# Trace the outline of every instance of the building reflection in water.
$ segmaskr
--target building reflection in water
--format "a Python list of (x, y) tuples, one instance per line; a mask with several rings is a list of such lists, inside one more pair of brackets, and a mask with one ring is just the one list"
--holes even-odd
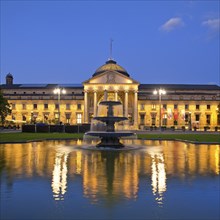
[(4, 171), (0, 175), (6, 175), (6, 179), (8, 186), (13, 188), (13, 183), (18, 178), (44, 178), (51, 182), (51, 186), (53, 194), (55, 200), (64, 200), (64, 197), (67, 193), (68, 185), (74, 182), (73, 176), (81, 176), (83, 193), (92, 203), (96, 203), (101, 200), (112, 204), (120, 201), (123, 199), (136, 199), (138, 195), (140, 181), (151, 181), (152, 192), (155, 197), (156, 202), (160, 205), (164, 204), (165, 193), (168, 187), (167, 180), (174, 177), (182, 179), (189, 178), (194, 178), (198, 176), (215, 176), (219, 175), (219, 145), (197, 145), (178, 142), (156, 141), (142, 141), (136, 143), (147, 147), (142, 150), (127, 151), (115, 152), (91, 150), (80, 150), (81, 141), (55, 141), (20, 144), (4, 144), (0, 145), (0, 152), (1, 167)]
[(64, 194), (66, 193), (67, 183), (67, 163), (68, 153), (56, 153), (54, 168), (52, 176), (52, 182), (51, 186), (53, 191), (54, 196), (53, 194), (55, 200), (63, 200), (64, 198)]
[(152, 181), (152, 191), (155, 196), (156, 196), (156, 200), (158, 204), (163, 204), (163, 194), (166, 190), (166, 174), (164, 160), (163, 153), (151, 153), (152, 163), (151, 167), (152, 169), (151, 179)]

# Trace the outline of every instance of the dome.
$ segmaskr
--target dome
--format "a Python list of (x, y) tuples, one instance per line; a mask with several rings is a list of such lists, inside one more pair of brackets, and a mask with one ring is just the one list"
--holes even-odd
[(5, 76), (8, 78), (13, 78), (13, 75), (10, 73), (9, 73)]
[(111, 59), (107, 61), (106, 64), (103, 65), (97, 69), (93, 75), (93, 77), (108, 71), (115, 71), (124, 75), (128, 77), (129, 77), (129, 75), (125, 69), (119, 65), (118, 66), (117, 62)]

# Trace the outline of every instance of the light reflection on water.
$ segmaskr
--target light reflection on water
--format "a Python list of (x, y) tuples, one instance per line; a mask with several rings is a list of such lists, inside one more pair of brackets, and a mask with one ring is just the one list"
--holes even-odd
[[(123, 213), (115, 213), (112, 219), (122, 217), (131, 218), (131, 216), (126, 208), (127, 204), (131, 211), (140, 201), (143, 206), (145, 202), (147, 206), (151, 210), (152, 216), (139, 206), (138, 211), (143, 218), (167, 218), (172, 216), (176, 217), (189, 218), (193, 216), (187, 216), (183, 207), (174, 215), (174, 210), (168, 208), (170, 203), (183, 202), (191, 203), (189, 201), (196, 198), (190, 198), (201, 187), (206, 188), (206, 194), (215, 195), (215, 197), (208, 196), (207, 203), (202, 204), (208, 207), (199, 207), (200, 210), (206, 208), (210, 211), (211, 201), (213, 210), (212, 217), (217, 219), (219, 211), (217, 208), (219, 204), (219, 199), (216, 199), (219, 192), (219, 145), (196, 145), (179, 142), (135, 140), (135, 145), (145, 146), (139, 150), (123, 151), (97, 151), (81, 149), (82, 143), (81, 139), (76, 141), (58, 141), (38, 142), (22, 144), (6, 144), (0, 145), (1, 173), (1, 193), (4, 195), (1, 200), (2, 219), (13, 219), (14, 215), (10, 212), (12, 208), (18, 219), (33, 218), (52, 219), (75, 218), (84, 217), (82, 205), (88, 208), (89, 217), (93, 218), (98, 217), (105, 219), (110, 207), (119, 207), (121, 210), (126, 209)], [(25, 198), (27, 191), (38, 201), (47, 201), (44, 208), (46, 213), (36, 217), (27, 212), (30, 207), (33, 203), (37, 210), (40, 204), (26, 200), (22, 200), (24, 207), (20, 204), (21, 208), (27, 210), (25, 215), (16, 210), (16, 204), (21, 198), (16, 196), (21, 194)], [(181, 197), (174, 201), (172, 198), (175, 189), (181, 195), (181, 191), (189, 196), (188, 201), (184, 201)], [(57, 203), (65, 201), (64, 210), (57, 213)], [(72, 208), (70, 204), (75, 204), (75, 208), (79, 211), (79, 215), (71, 213)], [(194, 212), (195, 218), (204, 217), (203, 213)], [(49, 215), (46, 211), (48, 209), (52, 209)], [(56, 207), (53, 207), (53, 201), (56, 202)], [(194, 186), (191, 190), (189, 186)], [(165, 213), (160, 213), (162, 209)], [(26, 185), (30, 186), (27, 190)], [(99, 211), (103, 214), (98, 215)], [(197, 206), (192, 203), (191, 206)], [(99, 207), (98, 212), (96, 205)], [(44, 192), (42, 196), (40, 192)], [(203, 199), (203, 195), (199, 196)]]

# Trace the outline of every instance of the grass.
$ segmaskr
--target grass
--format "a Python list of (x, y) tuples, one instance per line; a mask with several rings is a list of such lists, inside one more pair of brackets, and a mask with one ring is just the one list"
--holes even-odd
[(17, 133), (0, 133), (0, 142), (15, 142), (30, 141), (35, 140), (35, 141), (44, 139), (72, 139), (77, 138), (75, 139), (82, 138), (83, 138), (83, 134), (79, 133), (81, 134), (62, 133), (24, 133), (21, 132)]
[[(0, 143), (7, 142), (20, 142), (33, 141), (51, 139), (74, 139), (83, 138), (84, 134), (80, 133), (81, 134), (63, 133), (0, 133)], [(172, 140), (176, 139), (181, 140), (186, 140), (196, 142), (219, 143), (220, 145), (220, 135), (218, 134), (204, 133), (198, 134), (183, 134), (185, 133), (179, 134), (162, 134), (164, 133), (153, 134), (147, 133), (149, 134), (138, 134), (138, 138), (151, 139), (161, 139)]]
[(167, 139), (174, 140), (172, 139), (184, 140), (196, 142), (200, 142), (215, 143), (220, 143), (220, 135), (218, 134), (203, 133), (199, 134), (186, 134), (182, 133), (184, 134), (140, 134), (139, 133), (138, 138), (151, 139)]

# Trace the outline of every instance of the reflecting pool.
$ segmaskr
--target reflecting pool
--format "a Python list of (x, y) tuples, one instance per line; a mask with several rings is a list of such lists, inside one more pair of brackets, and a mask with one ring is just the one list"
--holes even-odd
[(0, 144), (0, 219), (102, 219), (199, 219), (219, 219), (220, 193), (219, 165), (220, 151), (220, 145), (197, 145), (180, 142), (136, 140), (135, 144), (143, 147), (137, 150), (105, 151), (82, 149), (82, 140), (73, 141), (50, 141), (19, 144)]

